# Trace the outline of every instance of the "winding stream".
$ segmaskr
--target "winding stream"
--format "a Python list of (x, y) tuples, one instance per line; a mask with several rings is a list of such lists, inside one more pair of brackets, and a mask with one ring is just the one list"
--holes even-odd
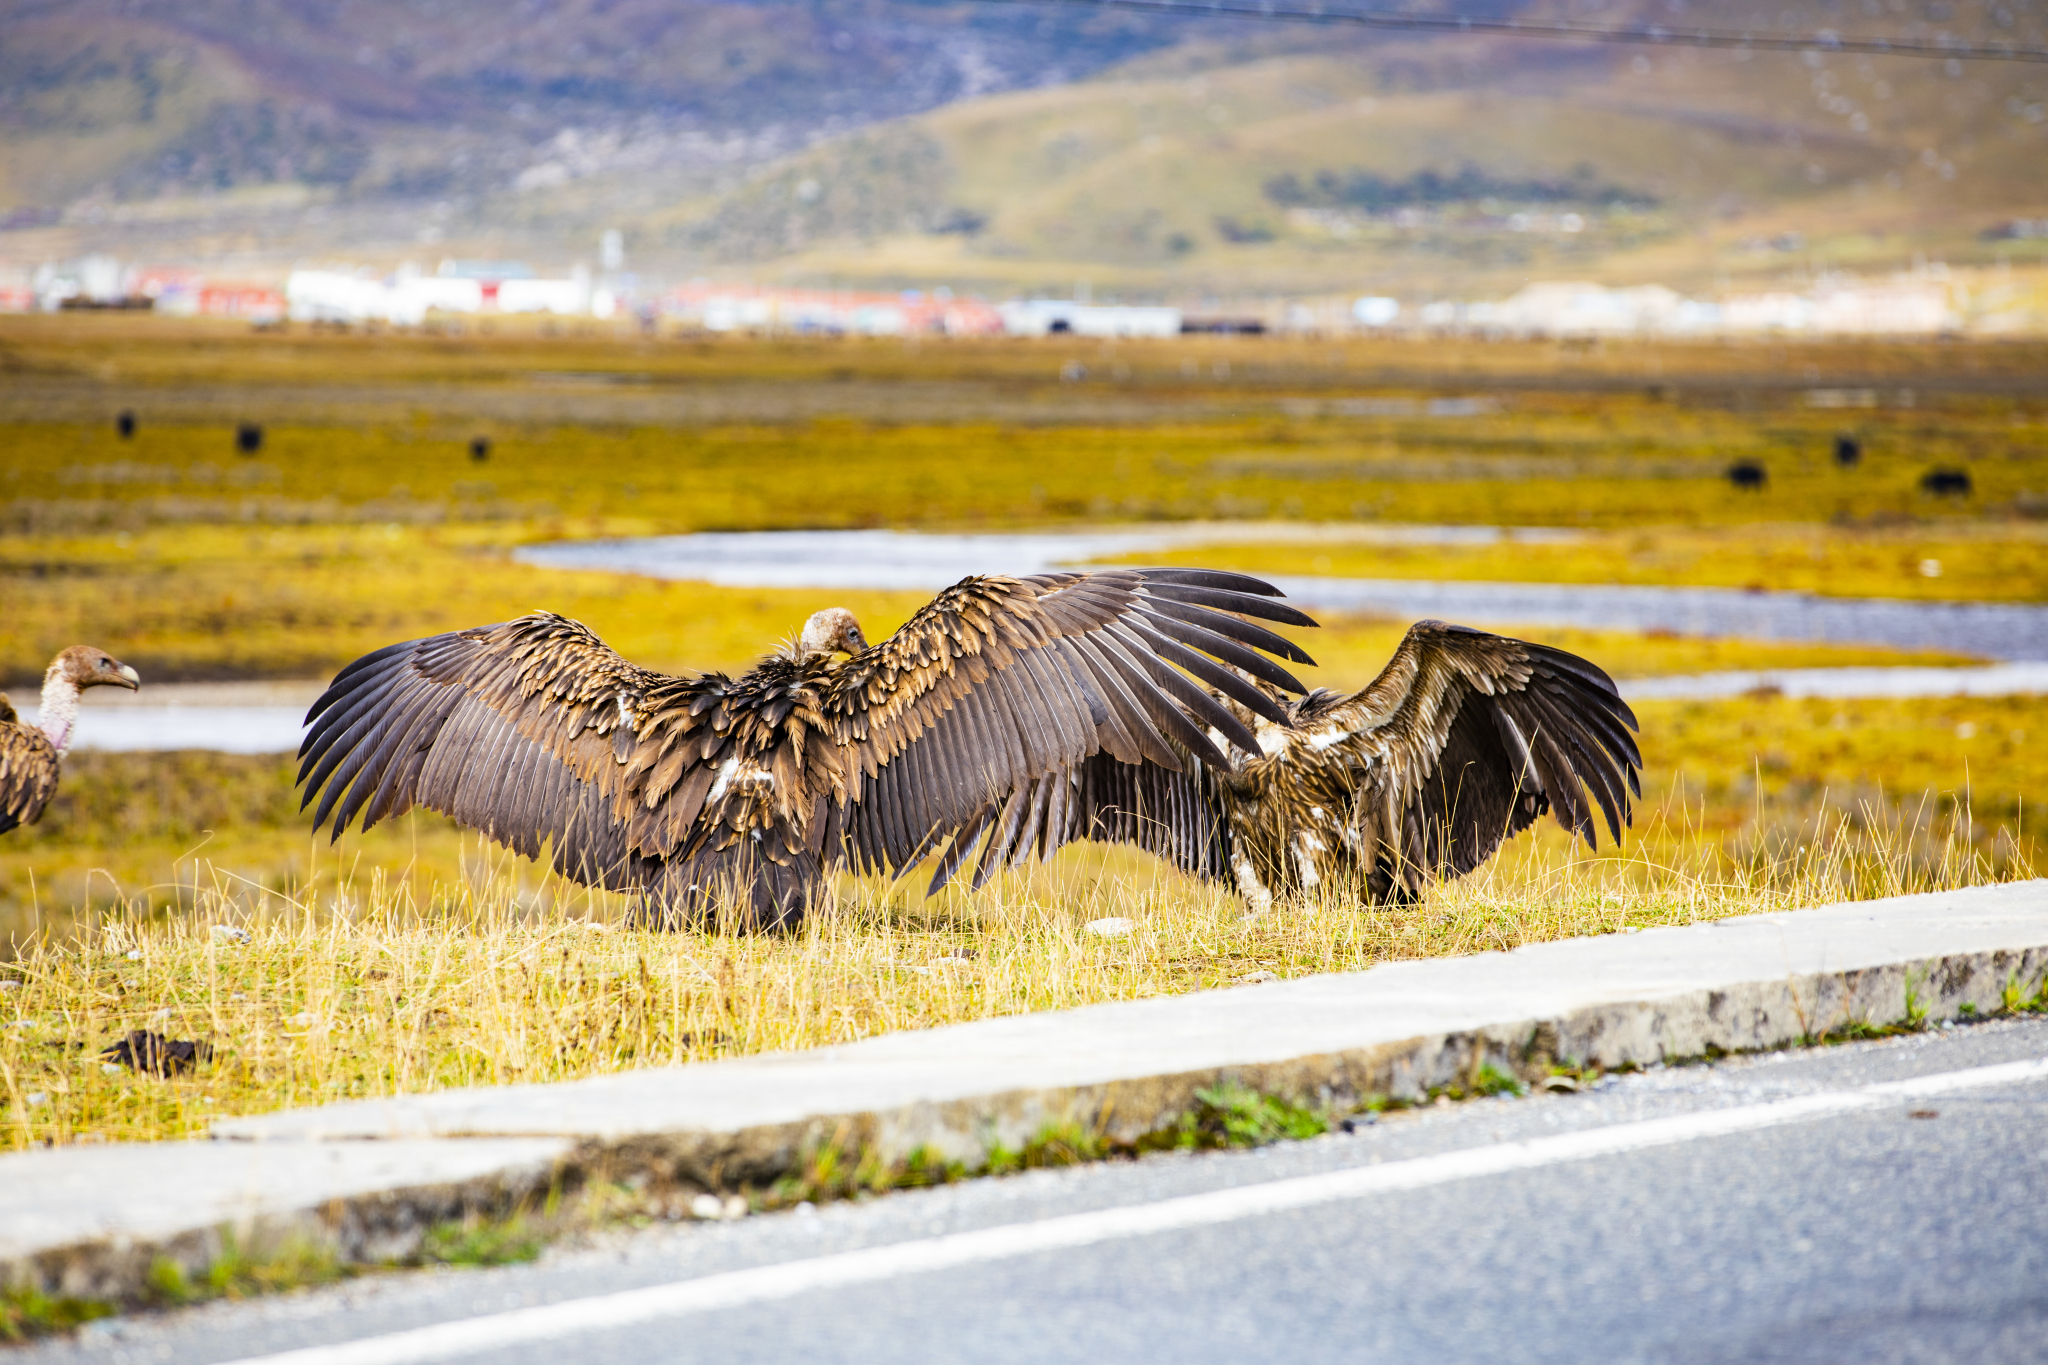
[[(1622, 681), (1623, 695), (1638, 700), (1726, 698), (1765, 688), (1792, 696), (1883, 697), (2048, 693), (2048, 607), (2022, 604), (1936, 603), (1713, 589), (1282, 577), (1274, 580), (1289, 597), (1314, 610), (1506, 624), (1645, 630), (1760, 639), (1882, 644), (1975, 654), (2000, 663), (1974, 668), (1872, 667), (1743, 671)], [(1493, 527), (1243, 527), (1200, 524), (1077, 532), (927, 535), (875, 530), (730, 533), (548, 544), (518, 550), (521, 561), (547, 568), (615, 571), (741, 587), (936, 590), (972, 573), (1029, 573), (1114, 556), (1230, 541), (1291, 539), (1386, 543), (1486, 544), (1507, 534)], [(297, 748), (303, 715), (323, 683), (307, 682), (146, 686), (139, 694), (88, 694), (76, 738), (79, 749), (150, 751), (197, 748), (240, 753), (288, 752)], [(1569, 540), (1573, 532), (1515, 530), (1515, 540)], [(19, 688), (11, 699), (33, 721), (34, 693)]]
[[(1638, 630), (1669, 630), (1682, 634), (1775, 640), (1878, 644), (1972, 654), (2005, 662), (2048, 662), (2048, 606), (1826, 597), (1803, 593), (1724, 589), (1275, 576), (1274, 583), (1307, 609), (1488, 623)], [(739, 587), (938, 589), (973, 573), (1028, 573), (1115, 556), (1235, 540), (1280, 538), (1273, 531), (1195, 525), (1079, 532), (928, 535), (875, 530), (724, 533), (548, 544), (523, 548), (516, 557), (541, 567), (619, 571)], [(1571, 539), (1572, 532), (1416, 526), (1343, 528), (1343, 539), (1390, 542), (1486, 544), (1510, 533), (1515, 540)]]

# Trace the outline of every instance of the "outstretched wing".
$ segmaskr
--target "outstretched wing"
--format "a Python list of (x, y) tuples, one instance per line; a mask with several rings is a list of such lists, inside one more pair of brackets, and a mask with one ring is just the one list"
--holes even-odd
[(1299, 693), (1303, 686), (1261, 650), (1301, 663), (1313, 662), (1300, 649), (1248, 618), (1312, 627), (1310, 618), (1276, 601), (1277, 589), (1241, 574), (1186, 569), (1114, 569), (963, 581), (936, 599), (892, 637), (840, 670), (825, 702), (826, 717), (848, 752), (846, 800), (833, 811), (838, 831), (856, 864), (902, 869), (954, 838), (933, 889), (947, 881), (976, 840), (990, 839), (976, 886), (1007, 859), (1049, 854), (1070, 838), (1091, 837), (1083, 781), (1112, 781), (1087, 764), (1096, 755), (1181, 775), (1191, 763), (1224, 764), (1219, 743), (1256, 751), (1253, 733), (1209, 688), (1272, 720), (1284, 721), (1284, 711), (1251, 677)]
[(1617, 842), (1639, 791), (1640, 753), (1631, 735), (1637, 721), (1604, 670), (1570, 653), (1433, 620), (1415, 624), (1378, 680), (1349, 698), (1319, 693), (1299, 705), (1290, 744), (1269, 762), (1293, 764), (1305, 775), (1334, 776), (1351, 794), (1351, 834), (1371, 870), (1380, 854), (1383, 874), (1414, 890), (1426, 874), (1468, 872), (1548, 809), (1562, 825), (1596, 847), (1595, 806)]
[(60, 758), (54, 746), (37, 728), (15, 722), (15, 713), (4, 697), (0, 697), (0, 711), (4, 711), (4, 719), (0, 719), (0, 834), (38, 820), (57, 785), (60, 772)]
[(1031, 781), (1000, 804), (987, 807), (955, 837), (935, 873), (931, 888), (936, 890), (951, 880), (979, 846), (981, 853), (973, 883), (978, 889), (1003, 867), (1020, 865), (1033, 857), (1047, 857), (1068, 843), (1082, 840), (1133, 845), (1194, 876), (1227, 878), (1232, 844), (1213, 769), (1189, 755), (1177, 771), (1150, 762), (1124, 763), (1108, 752), (1098, 752), (1074, 768), (1054, 772)]
[(443, 812), (532, 857), (552, 839), (555, 864), (568, 876), (622, 890), (638, 884), (626, 869), (650, 841), (634, 827), (627, 778), (640, 747), (635, 728), (654, 704), (688, 683), (629, 664), (580, 623), (545, 612), (513, 621), (395, 644), (363, 657), (344, 669), (308, 713), (299, 780), (306, 788), (302, 807), (317, 801), (315, 829), (331, 821), (335, 838), (358, 815), (365, 830), (416, 805)]

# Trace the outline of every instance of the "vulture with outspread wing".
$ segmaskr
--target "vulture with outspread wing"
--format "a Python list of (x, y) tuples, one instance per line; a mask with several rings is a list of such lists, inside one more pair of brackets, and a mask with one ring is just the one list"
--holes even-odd
[[(1416, 822), (1437, 818), (1429, 783), (1444, 756), (1481, 768), (1465, 780), (1488, 794), (1483, 814), (1454, 791), (1441, 815), (1472, 824), (1498, 816), (1487, 850), (1546, 806), (1583, 815), (1578, 782), (1601, 782), (1637, 761), (1625, 737), (1604, 748), (1618, 701), (1599, 670), (1572, 657), (1478, 634), (1464, 653), (1427, 647), (1361, 695), (1307, 714), (1317, 698), (1267, 654), (1306, 664), (1309, 656), (1258, 622), (1314, 625), (1265, 583), (1242, 575), (1194, 569), (1112, 569), (962, 580), (873, 648), (844, 609), (816, 613), (795, 640), (742, 676), (673, 677), (630, 665), (580, 624), (548, 613), (391, 646), (350, 664), (309, 711), (300, 776), (318, 826), (370, 825), (418, 805), (444, 812), (531, 856), (548, 846), (554, 867), (580, 882), (638, 894), (652, 923), (699, 922), (725, 901), (752, 927), (792, 924), (834, 867), (900, 871), (940, 853), (935, 891), (979, 852), (976, 888), (1002, 868), (1084, 838), (1134, 843), (1202, 876), (1233, 877), (1251, 898), (1317, 881), (1294, 856), (1306, 831), (1341, 859), (1348, 848), (1323, 813), (1407, 803)], [(1479, 861), (1463, 844), (1426, 834), (1390, 847), (1400, 887), (1417, 884), (1400, 860), (1415, 853), (1461, 871)], [(1507, 720), (1506, 694), (1548, 687), (1554, 675), (1575, 688)], [(1296, 827), (1273, 802), (1317, 799), (1328, 781), (1350, 782), (1357, 799), (1302, 807)], [(1339, 712), (1356, 715), (1357, 745), (1317, 742)], [(1587, 687), (1607, 698), (1596, 724), (1579, 718)], [(1523, 740), (1474, 741), (1480, 723)]]
[(74, 646), (59, 653), (46, 670), (37, 725), (24, 724), (8, 700), (0, 695), (0, 834), (39, 820), (59, 781), (62, 759), (74, 735), (82, 691), (95, 686), (110, 685), (133, 690), (139, 688), (139, 674), (103, 651), (86, 646)]
[[(1463, 876), (1545, 812), (1597, 848), (1595, 806), (1617, 843), (1640, 793), (1636, 719), (1604, 670), (1565, 651), (1435, 621), (1414, 625), (1377, 681), (1347, 697), (1319, 689), (1292, 701), (1267, 688), (1284, 720), (1225, 701), (1255, 736), (1258, 748), (1221, 768), (1196, 761), (1175, 771), (1090, 760), (1078, 777), (1083, 790), (1107, 794), (1069, 818), (1065, 836), (1137, 842), (1199, 876), (1231, 879), (1256, 911), (1281, 895), (1333, 884), (1371, 902), (1410, 901), (1429, 877)], [(985, 838), (978, 878), (1030, 850), (1005, 824)], [(961, 839), (940, 874), (951, 876), (968, 841)]]

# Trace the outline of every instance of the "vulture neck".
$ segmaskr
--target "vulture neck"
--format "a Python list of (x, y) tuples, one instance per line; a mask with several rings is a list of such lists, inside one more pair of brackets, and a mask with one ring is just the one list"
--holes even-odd
[(42, 691), (38, 724), (60, 755), (67, 751), (73, 734), (80, 701), (80, 690), (70, 678), (64, 675), (61, 664), (53, 664), (46, 674)]

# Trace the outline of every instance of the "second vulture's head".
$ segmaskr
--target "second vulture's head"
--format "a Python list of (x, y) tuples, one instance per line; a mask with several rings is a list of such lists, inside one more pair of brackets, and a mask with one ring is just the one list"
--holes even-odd
[(80, 690), (94, 686), (111, 685), (133, 690), (139, 690), (139, 676), (135, 670), (121, 663), (103, 650), (88, 646), (78, 645), (66, 649), (55, 657), (45, 678), (58, 677)]
[(850, 611), (835, 607), (817, 612), (808, 619), (799, 638), (800, 649), (804, 654), (823, 653), (859, 654), (869, 647), (858, 623)]

